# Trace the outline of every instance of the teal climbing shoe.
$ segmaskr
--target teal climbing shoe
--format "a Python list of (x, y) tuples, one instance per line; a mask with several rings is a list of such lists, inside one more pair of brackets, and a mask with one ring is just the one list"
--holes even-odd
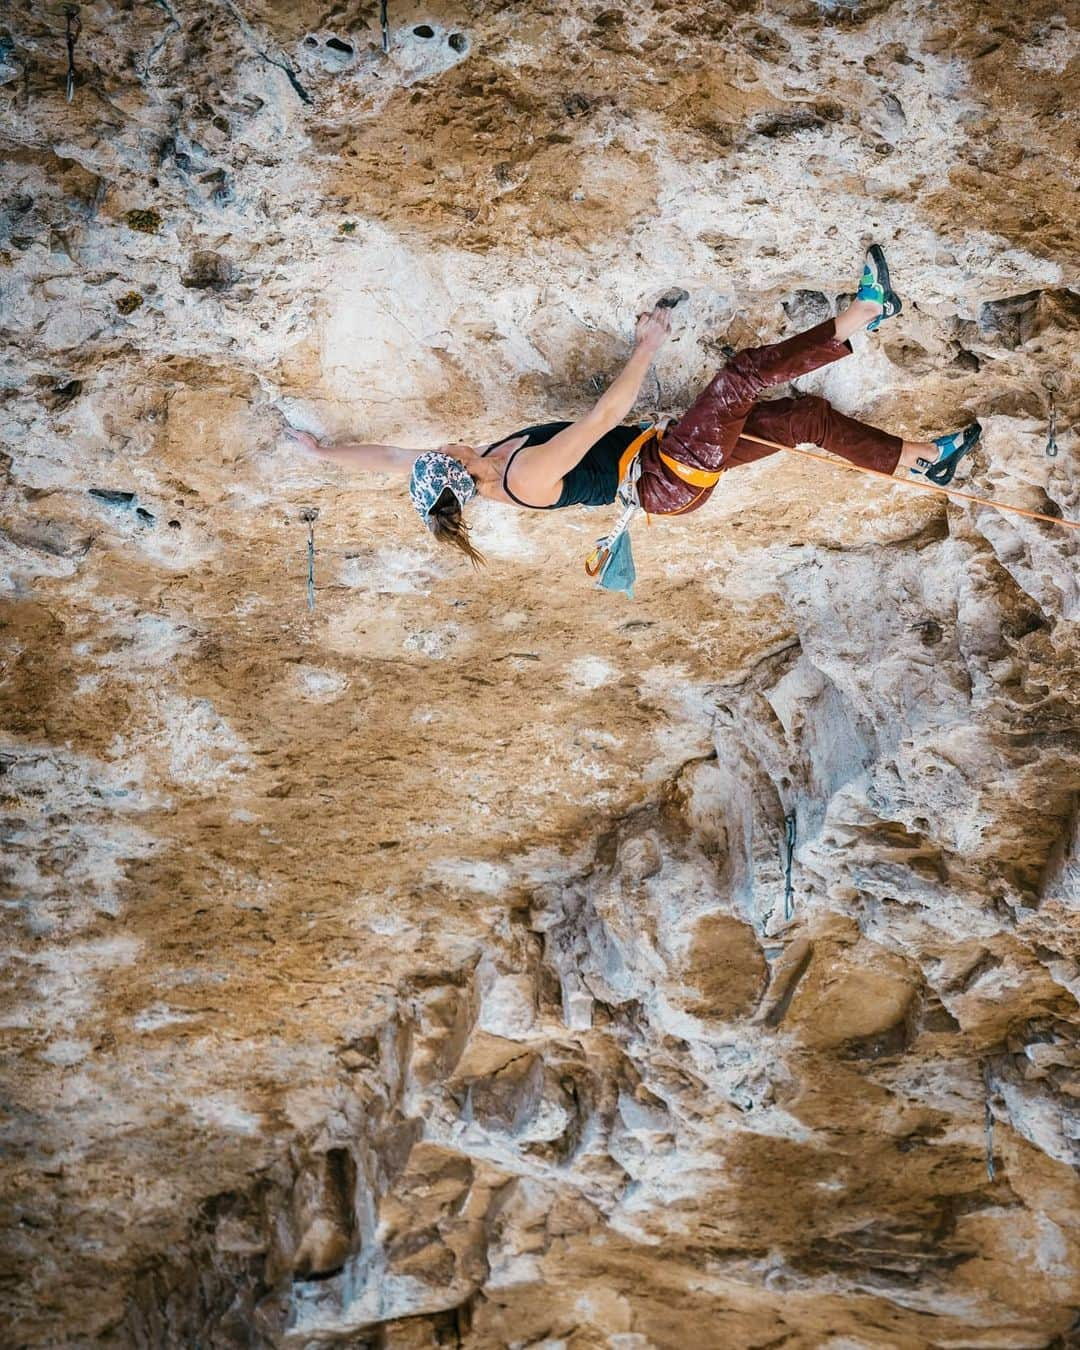
[(982, 429), (977, 420), (958, 432), (934, 438), (933, 444), (938, 448), (938, 457), (933, 462), (920, 458), (911, 472), (922, 475), (938, 486), (945, 486), (951, 482), (960, 461), (980, 440)]
[(879, 245), (873, 243), (867, 251), (864, 269), (856, 295), (856, 300), (872, 300), (882, 305), (882, 312), (867, 325), (867, 331), (875, 331), (885, 319), (893, 317), (902, 311), (902, 303), (899, 297), (891, 288), (889, 272), (884, 253)]

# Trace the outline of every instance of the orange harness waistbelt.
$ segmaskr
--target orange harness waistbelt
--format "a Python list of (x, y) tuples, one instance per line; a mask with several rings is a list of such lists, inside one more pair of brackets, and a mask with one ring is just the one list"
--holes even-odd
[(618, 465), (618, 484), (622, 483), (626, 476), (630, 465), (635, 457), (649, 440), (655, 435), (659, 435), (656, 428), (650, 426), (641, 432), (628, 446), (620, 457)]
[(675, 511), (660, 513), (666, 515), (681, 514), (696, 504), (704, 490), (711, 488), (719, 481), (722, 473), (693, 468), (679, 462), (659, 449), (659, 442), (663, 440), (664, 430), (654, 426), (645, 429), (633, 440), (620, 457), (618, 468), (618, 482), (622, 484), (634, 458), (654, 436), (658, 444), (658, 453), (661, 460), (682, 482), (699, 489), (695, 497)]
[[(697, 469), (683, 464), (671, 457), (661, 449), (658, 453), (661, 460), (676, 476), (689, 485), (700, 488), (713, 487), (721, 477), (721, 472)], [(618, 465), (618, 482), (622, 482), (633, 459), (650, 439), (655, 436), (658, 442), (663, 439), (663, 431), (655, 427), (649, 427), (642, 431), (628, 446), (621, 456)]]
[(659, 456), (662, 461), (677, 477), (688, 485), (703, 489), (713, 486), (720, 480), (721, 472), (703, 470), (684, 465), (659, 449)]

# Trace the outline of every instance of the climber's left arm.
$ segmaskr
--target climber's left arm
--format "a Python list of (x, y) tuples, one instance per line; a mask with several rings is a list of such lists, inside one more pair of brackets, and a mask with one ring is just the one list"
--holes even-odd
[(527, 500), (542, 501), (552, 492), (554, 485), (576, 466), (596, 441), (625, 420), (636, 402), (643, 382), (656, 353), (670, 333), (670, 309), (659, 307), (639, 318), (635, 334), (635, 347), (625, 367), (586, 415), (545, 443), (527, 447), (516, 457), (513, 467), (513, 491)]

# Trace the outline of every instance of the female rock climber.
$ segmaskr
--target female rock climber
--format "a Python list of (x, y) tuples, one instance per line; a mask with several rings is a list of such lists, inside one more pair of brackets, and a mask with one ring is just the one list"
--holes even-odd
[(680, 515), (699, 509), (708, 499), (723, 472), (777, 452), (742, 437), (742, 433), (791, 446), (812, 442), (860, 466), (884, 472), (922, 475), (942, 487), (951, 481), (959, 461), (975, 446), (982, 431), (978, 423), (928, 441), (906, 441), (842, 414), (817, 395), (802, 395), (758, 402), (761, 393), (851, 354), (850, 337), (862, 327), (872, 331), (903, 308), (893, 289), (882, 248), (871, 245), (853, 304), (837, 317), (781, 342), (740, 351), (717, 373), (689, 410), (664, 428), (624, 425), (654, 356), (670, 333), (670, 309), (660, 305), (638, 319), (633, 353), (622, 371), (582, 420), (531, 426), (482, 450), (454, 443), (429, 451), (347, 442), (325, 445), (309, 433), (287, 428), (293, 440), (317, 456), (360, 469), (411, 474), (410, 493), (418, 514), (436, 539), (459, 549), (475, 565), (483, 560), (471, 541), (463, 510), (475, 495), (530, 510), (553, 510), (575, 505), (593, 506), (615, 502), (621, 484), (634, 483), (637, 504), (653, 516)]

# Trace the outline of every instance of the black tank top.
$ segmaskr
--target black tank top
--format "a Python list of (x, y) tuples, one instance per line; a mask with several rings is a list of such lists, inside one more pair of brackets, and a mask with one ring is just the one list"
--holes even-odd
[(618, 467), (621, 456), (642, 430), (638, 425), (619, 426), (606, 433), (587, 452), (580, 462), (564, 476), (562, 491), (556, 503), (539, 508), (518, 498), (507, 484), (509, 470), (517, 454), (528, 445), (544, 444), (573, 423), (563, 421), (532, 426), (502, 438), (496, 445), (518, 436), (527, 436), (526, 442), (509, 456), (503, 475), (503, 488), (515, 503), (530, 509), (554, 510), (574, 505), (597, 506), (615, 502), (618, 486)]

